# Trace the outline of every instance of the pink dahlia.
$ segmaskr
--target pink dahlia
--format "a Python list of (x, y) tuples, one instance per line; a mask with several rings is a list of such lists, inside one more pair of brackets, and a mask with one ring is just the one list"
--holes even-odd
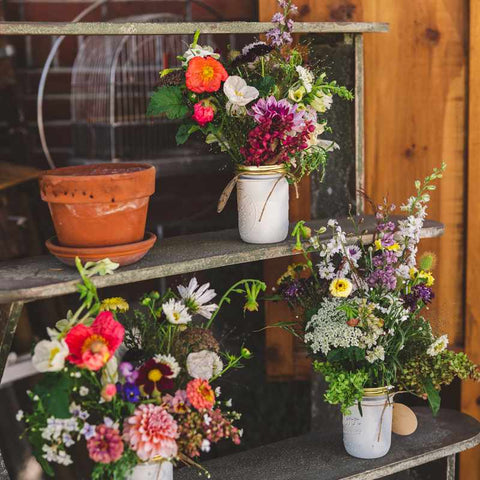
[(197, 410), (210, 409), (213, 407), (215, 400), (215, 395), (211, 386), (206, 380), (202, 379), (195, 379), (190, 381), (187, 385), (186, 389), (187, 397), (190, 402)]
[(136, 452), (139, 458), (143, 461), (147, 461), (159, 457), (166, 459), (171, 459), (177, 455), (177, 444), (176, 440), (178, 427), (173, 417), (161, 406), (150, 404), (145, 404), (137, 407), (133, 415), (125, 420), (123, 437), (124, 441), (128, 443), (131, 449)]
[(124, 450), (124, 445), (118, 429), (108, 427), (104, 424), (96, 426), (96, 427), (94, 436), (87, 441), (87, 447), (90, 457), (94, 462), (108, 464), (116, 461), (121, 457)]

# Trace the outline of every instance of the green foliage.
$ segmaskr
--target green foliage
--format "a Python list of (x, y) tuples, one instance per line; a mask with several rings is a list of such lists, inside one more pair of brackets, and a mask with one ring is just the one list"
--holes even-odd
[(69, 398), (73, 383), (72, 378), (61, 372), (45, 375), (39, 383), (35, 387), (33, 391), (38, 396), (47, 416), (52, 416), (58, 418), (68, 418), (72, 415), (69, 412), (70, 398)]
[(151, 96), (147, 111), (147, 115), (153, 116), (165, 114), (170, 119), (180, 119), (185, 117), (188, 112), (188, 107), (185, 102), (181, 88), (177, 86), (169, 86), (165, 87), (162, 87), (156, 90)]
[(266, 76), (260, 78), (259, 80), (254, 86), (258, 89), (260, 98), (261, 97), (266, 97), (272, 94), (274, 90), (275, 84), (275, 80), (272, 76), (268, 75), (264, 75)]
[(336, 404), (340, 405), (342, 413), (348, 415), (350, 412), (349, 408), (362, 400), (365, 385), (369, 377), (368, 373), (363, 370), (358, 370), (351, 372), (345, 370), (328, 362), (322, 362), (314, 361), (314, 367), (315, 371), (319, 372), (324, 376), (325, 380), (328, 384), (328, 388), (324, 396), (325, 401), (331, 404)]
[(187, 141), (191, 134), (201, 129), (198, 125), (191, 123), (185, 123), (187, 124), (182, 124), (179, 128), (176, 135), (176, 141), (177, 145), (182, 145)]
[(436, 389), (432, 381), (432, 379), (428, 377), (424, 379), (423, 384), (425, 392), (426, 392), (429, 405), (433, 413), (433, 415), (437, 415), (440, 408), (441, 400), (439, 392)]
[(121, 457), (118, 461), (106, 464), (96, 463), (92, 472), (92, 480), (124, 480), (131, 472), (138, 462), (137, 454), (132, 450), (126, 449)]

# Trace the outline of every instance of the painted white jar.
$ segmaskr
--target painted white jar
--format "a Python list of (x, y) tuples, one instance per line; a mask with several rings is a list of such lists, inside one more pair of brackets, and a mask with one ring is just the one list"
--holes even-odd
[(241, 239), (246, 243), (261, 244), (276, 243), (285, 240), (288, 234), (289, 224), (289, 186), (285, 176), (285, 170), (281, 165), (255, 167), (243, 166), (238, 168), (237, 196), (238, 212), (238, 226)]
[(126, 480), (173, 480), (173, 464), (170, 462), (163, 461), (165, 462), (151, 462), (139, 464), (136, 466)]
[(351, 415), (343, 415), (343, 440), (346, 451), (352, 456), (364, 459), (370, 459), (379, 458), (387, 454), (391, 445), (393, 402), (392, 396), (388, 394), (388, 389), (384, 387), (382, 388), (369, 388), (365, 389), (364, 397), (361, 402), (361, 413), (357, 404), (350, 408)]

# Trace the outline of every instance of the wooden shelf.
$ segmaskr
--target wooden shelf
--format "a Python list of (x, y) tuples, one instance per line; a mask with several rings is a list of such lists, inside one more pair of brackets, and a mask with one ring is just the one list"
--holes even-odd
[[(99, 288), (125, 284), (214, 268), (292, 255), (294, 240), (289, 236), (286, 241), (277, 244), (255, 245), (242, 242), (236, 229), (169, 238), (159, 241), (144, 259), (134, 265), (121, 268), (112, 275), (94, 278), (95, 285)], [(53, 297), (75, 292), (79, 278), (76, 270), (62, 264), (52, 256), (42, 256), (0, 263), (0, 305), (18, 301), (31, 301), (39, 299)], [(422, 231), (422, 238), (437, 237), (443, 235), (444, 225), (438, 222), (427, 220)], [(357, 240), (361, 237), (365, 242), (371, 241), (371, 233), (375, 226), (374, 216), (366, 216), (362, 226), (363, 232), (360, 236), (353, 235), (352, 239)], [(347, 233), (353, 233), (353, 225), (347, 217), (338, 221)], [(326, 225), (326, 219), (308, 223), (315, 228)], [(322, 243), (332, 237), (329, 232), (321, 235)]]
[[(421, 407), (415, 409), (419, 423), (418, 429), (413, 435), (405, 437), (393, 435), (391, 451), (383, 458), (372, 460), (364, 460), (351, 457), (345, 452), (342, 441), (341, 422), (335, 431), (315, 432), (207, 462), (203, 464), (211, 474), (212, 480), (338, 480), (342, 479), (355, 480), (373, 480), (454, 454), (473, 447), (480, 443), (480, 423), (471, 417), (453, 410), (441, 410), (437, 417), (433, 417), (429, 409)], [(192, 480), (198, 478), (198, 473), (193, 469), (184, 468), (175, 472), (175, 480)]]
[[(273, 27), (273, 23), (265, 22), (206, 22), (190, 23), (186, 22), (174, 23), (163, 22), (159, 23), (128, 23), (106, 22), (81, 22), (77, 23), (67, 22), (0, 22), (0, 35), (51, 35), (55, 36), (60, 35), (151, 35), (174, 34), (192, 34), (198, 29), (204, 34), (226, 34), (235, 33), (254, 34), (263, 33)], [(296, 22), (293, 29), (295, 33), (356, 33), (387, 32), (389, 28), (388, 24), (384, 23), (350, 22)]]

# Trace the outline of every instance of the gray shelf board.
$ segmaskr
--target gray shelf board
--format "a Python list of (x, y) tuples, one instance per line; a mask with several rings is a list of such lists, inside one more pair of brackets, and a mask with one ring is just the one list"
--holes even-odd
[[(242, 242), (236, 229), (202, 233), (168, 238), (158, 241), (144, 259), (133, 265), (119, 268), (114, 274), (101, 277), (96, 277), (92, 280), (98, 288), (125, 284), (214, 268), (292, 255), (294, 241), (290, 236), (282, 243), (258, 245)], [(51, 256), (47, 255), (0, 263), (0, 304), (18, 301), (30, 301), (58, 296), (75, 292), (79, 277), (75, 269), (64, 265)], [(345, 231), (352, 234), (352, 242), (360, 237), (367, 242), (371, 241), (371, 233), (375, 226), (375, 217), (365, 216), (361, 235), (355, 235), (352, 223), (348, 218), (339, 219), (339, 223)], [(422, 238), (429, 238), (441, 236), (444, 230), (443, 224), (427, 219), (422, 230)], [(320, 220), (307, 223), (316, 229), (326, 224), (327, 220)], [(327, 241), (332, 235), (328, 232), (321, 236), (322, 243)]]
[[(212, 480), (341, 480), (373, 480), (451, 455), (473, 447), (480, 443), (480, 423), (472, 417), (454, 410), (441, 410), (437, 417), (433, 417), (429, 409), (425, 407), (414, 408), (419, 422), (417, 431), (410, 436), (392, 436), (392, 446), (390, 452), (384, 457), (373, 460), (358, 459), (350, 456), (345, 452), (342, 441), (341, 424), (333, 431), (314, 432), (203, 463), (204, 467), (210, 472)], [(198, 477), (198, 473), (192, 468), (184, 468), (175, 472), (175, 480), (192, 480)]]
[[(186, 22), (170, 23), (128, 23), (106, 22), (80, 22), (76, 23), (66, 22), (0, 22), (0, 35), (90, 35), (151, 35), (174, 34), (192, 34), (198, 29), (204, 34), (256, 34), (263, 33), (272, 28), (273, 24), (266, 22), (206, 22), (190, 23)], [(385, 23), (349, 22), (295, 22), (294, 27), (294, 32), (299, 33), (354, 33), (385, 32), (389, 31), (389, 25)]]

